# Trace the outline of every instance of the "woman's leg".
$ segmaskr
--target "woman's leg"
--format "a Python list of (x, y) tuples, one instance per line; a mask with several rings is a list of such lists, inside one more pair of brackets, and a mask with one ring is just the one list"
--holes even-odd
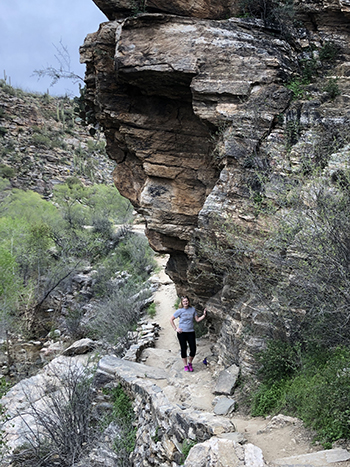
[(191, 332), (187, 333), (187, 339), (190, 349), (189, 363), (193, 363), (192, 362), (196, 354), (196, 341), (195, 332)]
[(185, 366), (187, 366), (187, 339), (186, 334), (188, 333), (178, 333), (177, 336), (180, 344), (181, 352), (181, 357), (183, 360)]

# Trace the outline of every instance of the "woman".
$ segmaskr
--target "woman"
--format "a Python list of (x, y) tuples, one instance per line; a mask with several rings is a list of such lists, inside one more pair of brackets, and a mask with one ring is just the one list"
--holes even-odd
[[(206, 310), (205, 308), (202, 316), (198, 318), (195, 308), (190, 305), (190, 301), (186, 295), (185, 297), (181, 297), (181, 306), (173, 315), (170, 320), (172, 326), (177, 333), (177, 335), (180, 345), (181, 351), (181, 355), (184, 365), (184, 371), (193, 371), (192, 363), (196, 353), (196, 342), (193, 319), (194, 321), (199, 322), (205, 318), (206, 314)], [(190, 349), (190, 355), (187, 364), (187, 342)], [(178, 327), (175, 325), (174, 320), (180, 318)]]

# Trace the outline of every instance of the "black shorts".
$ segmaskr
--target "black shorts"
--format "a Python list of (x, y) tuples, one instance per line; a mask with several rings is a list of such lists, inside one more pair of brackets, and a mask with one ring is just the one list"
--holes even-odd
[(181, 358), (187, 358), (187, 343), (188, 343), (190, 350), (190, 357), (194, 358), (196, 354), (196, 340), (195, 333), (194, 331), (192, 332), (187, 332), (177, 333), (177, 336), (180, 344), (181, 352)]

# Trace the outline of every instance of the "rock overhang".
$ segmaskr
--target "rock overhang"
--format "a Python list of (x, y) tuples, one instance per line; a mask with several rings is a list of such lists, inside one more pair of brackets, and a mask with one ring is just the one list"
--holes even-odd
[[(270, 34), (259, 21), (254, 23), (234, 18), (226, 20), (209, 20), (158, 13), (146, 13), (113, 22), (115, 36), (109, 44), (108, 57), (103, 58), (87, 44), (83, 47), (83, 61), (93, 64), (95, 80), (91, 85), (94, 102), (100, 120), (106, 129), (108, 151), (118, 164), (114, 172), (114, 180), (120, 192), (131, 200), (134, 205), (145, 217), (149, 232), (156, 241), (150, 243), (161, 251), (171, 252), (180, 247), (183, 252), (193, 229), (197, 227), (197, 217), (219, 177), (221, 168), (213, 154), (221, 124), (232, 127), (226, 136), (227, 156), (237, 160), (253, 149), (271, 126), (275, 116), (287, 106), (291, 95), (283, 86), (285, 78), (292, 72), (295, 61), (291, 47), (284, 41)], [(258, 106), (261, 114), (259, 131), (255, 138), (242, 136), (242, 125), (251, 128)], [(97, 33), (106, 56), (106, 37), (111, 41), (111, 23), (107, 24)]]

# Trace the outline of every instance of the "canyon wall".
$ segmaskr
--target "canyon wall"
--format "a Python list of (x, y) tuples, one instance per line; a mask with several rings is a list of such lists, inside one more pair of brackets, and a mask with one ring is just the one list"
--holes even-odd
[[(230, 268), (214, 266), (210, 258), (210, 243), (204, 253), (200, 242), (216, 232), (229, 220), (231, 225), (249, 233), (253, 239), (270, 229), (274, 222), (273, 214), (257, 212), (269, 204), (278, 211), (280, 188), (293, 181), (313, 157), (313, 148), (328, 135), (330, 143), (336, 132), (346, 132), (349, 127), (350, 31), (350, 2), (346, 0), (312, 1), (295, 0), (292, 15), (285, 20), (286, 9), (276, 10), (273, 23), (263, 19), (236, 17), (240, 3), (216, 0), (205, 0), (193, 2), (153, 0), (138, 2), (127, 0), (94, 0), (110, 21), (101, 24), (97, 32), (88, 35), (81, 49), (81, 61), (86, 64), (87, 99), (106, 137), (109, 157), (115, 161), (114, 181), (121, 194), (131, 200), (136, 210), (144, 216), (147, 236), (153, 249), (171, 255), (166, 271), (176, 284), (178, 294), (188, 294), (199, 310), (207, 306), (209, 330), (217, 336), (217, 350), (223, 365), (238, 363), (246, 374), (254, 371), (254, 353), (264, 345), (264, 339), (279, 332), (269, 303), (263, 303), (249, 285), (237, 287), (238, 279)], [(305, 63), (313, 63), (315, 75), (299, 93), (294, 89), (300, 84), (296, 77)], [(338, 54), (321, 62), (321, 52), (329, 44)], [(339, 92), (333, 97), (325, 90), (325, 83), (333, 79)], [(315, 71), (319, 64), (323, 73)]]

